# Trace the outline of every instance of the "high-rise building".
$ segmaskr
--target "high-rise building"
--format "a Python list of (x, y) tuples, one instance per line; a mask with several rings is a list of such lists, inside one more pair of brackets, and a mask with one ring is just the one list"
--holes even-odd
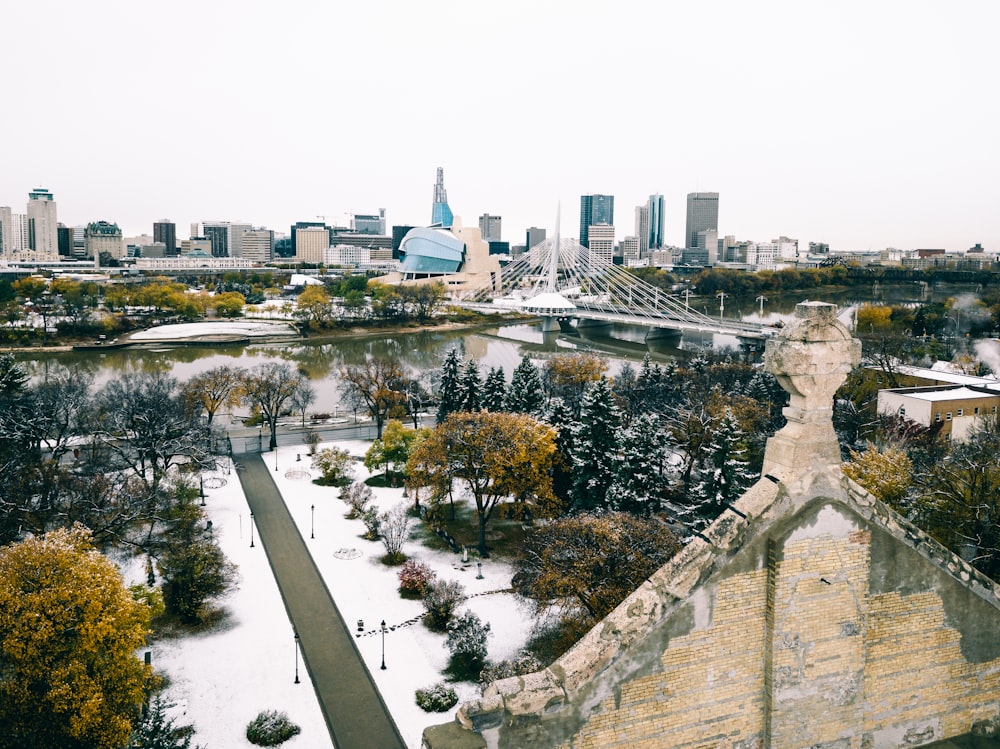
[(634, 264), (640, 257), (640, 236), (625, 236), (620, 245), (621, 256), (623, 264), (627, 266)]
[(687, 208), (685, 242), (685, 248), (698, 248), (698, 233), (709, 230), (718, 230), (718, 218), (719, 192), (698, 192), (687, 194)]
[(126, 256), (126, 249), (122, 232), (117, 224), (101, 220), (88, 224), (85, 230), (85, 243), (86, 255), (98, 261), (102, 254), (106, 254), (115, 259), (119, 259)]
[(230, 227), (228, 222), (202, 222), (202, 228), (203, 236), (211, 241), (212, 245), (212, 257), (226, 257), (230, 256)]
[(295, 259), (300, 262), (318, 264), (323, 262), (326, 249), (331, 246), (329, 230), (324, 226), (312, 226), (294, 229), (296, 251)]
[(68, 257), (72, 256), (73, 244), (73, 230), (60, 223), (57, 227), (58, 245), (58, 252), (61, 257)]
[(165, 256), (170, 257), (176, 256), (178, 252), (176, 237), (176, 225), (168, 219), (163, 219), (153, 224), (153, 236), (154, 242), (162, 242), (164, 245), (164, 252)]
[(52, 193), (43, 188), (37, 188), (30, 192), (27, 207), (28, 231), (28, 247), (35, 252), (38, 257), (47, 257), (53, 259), (58, 258), (58, 227), (56, 206)]
[(614, 225), (614, 196), (595, 194), (581, 196), (580, 221), (580, 244), (585, 247), (589, 247), (589, 235), (591, 226), (600, 225)]
[(482, 238), (486, 242), (501, 242), (501, 217), (492, 215), (486, 213), (479, 216), (479, 226)]
[(443, 182), (443, 167), (437, 167), (437, 177), (434, 189), (434, 200), (432, 210), (431, 225), (439, 225), (445, 228), (452, 227), (454, 219), (452, 212), (448, 204), (446, 191)]
[(645, 205), (637, 206), (635, 210), (635, 236), (637, 240), (637, 248), (638, 256), (647, 256), (649, 249), (649, 216), (650, 218), (649, 203)]
[(13, 251), (13, 242), (14, 242), (12, 210), (10, 207), (0, 206), (0, 256), (10, 255)]
[(352, 221), (352, 230), (361, 234), (382, 235), (386, 234), (385, 208), (380, 208), (378, 214), (354, 214)]
[(597, 269), (606, 267), (614, 263), (615, 235), (615, 229), (613, 225), (607, 224), (593, 224), (588, 227), (589, 231), (589, 262), (591, 268)]
[(274, 231), (267, 229), (253, 229), (243, 232), (241, 245), (242, 257), (257, 262), (266, 263), (274, 259)]
[(654, 194), (649, 197), (647, 205), (648, 211), (648, 231), (647, 250), (661, 249), (665, 243), (664, 237), (665, 215), (665, 204), (664, 197), (659, 194)]
[(297, 250), (296, 237), (297, 230), (307, 228), (322, 228), (327, 231), (329, 237), (329, 230), (323, 222), (304, 222), (300, 221), (291, 226), (289, 235), (292, 251), (292, 257), (297, 257)]
[(229, 237), (228, 241), (229, 247), (229, 256), (234, 257), (243, 257), (243, 252), (242, 245), (244, 233), (254, 228), (249, 224), (241, 223), (231, 223), (229, 226)]
[(525, 249), (527, 251), (544, 241), (546, 238), (546, 228), (531, 227), (526, 230), (526, 236)]

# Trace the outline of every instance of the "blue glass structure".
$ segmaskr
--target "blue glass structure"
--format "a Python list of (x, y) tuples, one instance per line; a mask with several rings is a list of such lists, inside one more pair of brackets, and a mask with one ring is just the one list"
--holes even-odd
[(434, 198), (431, 224), (448, 228), (452, 227), (454, 218), (451, 210), (447, 202), (447, 195), (443, 183), (443, 168), (437, 167), (437, 178), (434, 190)]
[(451, 232), (440, 228), (425, 228), (419, 227), (410, 230), (402, 240), (400, 250), (404, 255), (400, 263), (400, 271), (404, 274), (416, 273), (423, 274), (438, 274), (459, 272), (465, 260), (465, 244)]

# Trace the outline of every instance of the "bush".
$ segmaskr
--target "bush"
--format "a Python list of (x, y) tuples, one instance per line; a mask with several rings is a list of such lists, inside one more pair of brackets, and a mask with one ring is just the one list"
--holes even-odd
[(372, 501), (372, 492), (369, 486), (362, 482), (355, 482), (341, 490), (341, 497), (351, 508), (346, 517), (350, 519), (362, 518), (367, 509), (368, 504)]
[(455, 690), (442, 683), (438, 683), (426, 689), (417, 689), (415, 693), (416, 701), (417, 705), (426, 712), (443, 712), (454, 706), (458, 700)]
[(246, 733), (247, 739), (255, 745), (269, 747), (279, 746), (286, 741), (297, 735), (301, 732), (301, 728), (289, 720), (288, 716), (283, 712), (268, 710), (260, 712), (247, 726)]
[(529, 653), (522, 651), (515, 658), (501, 661), (495, 664), (487, 664), (481, 671), (479, 677), (480, 686), (484, 688), (495, 681), (516, 676), (521, 676), (541, 670), (544, 665), (541, 660)]
[(364, 539), (373, 541), (379, 539), (380, 521), (380, 517), (377, 508), (373, 507), (366, 508), (361, 516), (361, 518), (366, 528)]
[(397, 576), (400, 582), (399, 591), (404, 598), (419, 598), (424, 596), (430, 583), (437, 577), (434, 571), (425, 563), (410, 560), (404, 563)]
[[(164, 702), (162, 696), (157, 695), (152, 700), (144, 715), (137, 721), (133, 723), (132, 733), (129, 739), (128, 749), (192, 749), (191, 743), (194, 730), (191, 725), (176, 726), (174, 720), (166, 715), (166, 711), (174, 705)], [(196, 745), (193, 749), (200, 749)]]
[(311, 464), (313, 468), (319, 469), (322, 475), (318, 482), (322, 484), (335, 486), (346, 484), (353, 476), (352, 458), (347, 450), (339, 448), (326, 448), (319, 451), (313, 456)]
[(405, 558), (402, 552), (402, 546), (409, 536), (411, 520), (407, 503), (400, 503), (378, 518), (378, 532), (382, 540), (383, 545), (386, 551), (386, 562), (390, 564), (400, 564)]
[(446, 646), (451, 654), (452, 668), (465, 677), (473, 676), (478, 677), (485, 663), (487, 652), (487, 639), (490, 632), (490, 625), (482, 622), (476, 613), (467, 611), (447, 625), (447, 635)]
[(426, 611), (428, 627), (436, 631), (445, 631), (454, 614), (455, 609), (465, 600), (464, 587), (456, 581), (450, 580), (437, 580), (429, 584), (423, 598), (423, 603)]

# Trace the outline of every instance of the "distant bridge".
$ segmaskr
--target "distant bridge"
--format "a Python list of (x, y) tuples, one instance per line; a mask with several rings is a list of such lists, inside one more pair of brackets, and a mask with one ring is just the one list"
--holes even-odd
[(502, 269), (499, 289), (480, 291), (460, 302), (465, 306), (481, 309), (486, 305), (491, 309), (504, 308), (513, 309), (545, 318), (547, 329), (554, 330), (557, 325), (564, 328), (616, 323), (639, 325), (655, 330), (680, 335), (687, 333), (732, 335), (744, 339), (767, 339), (777, 334), (777, 328), (763, 325), (713, 317), (696, 311), (680, 298), (646, 282), (611, 262), (611, 258), (589, 250), (573, 240), (561, 238), (557, 237), (542, 242)]

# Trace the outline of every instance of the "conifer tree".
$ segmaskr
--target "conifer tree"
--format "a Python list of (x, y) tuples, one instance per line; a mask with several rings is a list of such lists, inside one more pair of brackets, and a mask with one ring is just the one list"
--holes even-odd
[(448, 353), (442, 366), (441, 377), (439, 385), (439, 401), (436, 421), (440, 424), (451, 414), (460, 410), (460, 374), (462, 358), (458, 353), (457, 349), (453, 348)]
[(482, 408), (487, 411), (496, 412), (504, 411), (504, 403), (506, 392), (506, 382), (502, 368), (498, 367), (493, 367), (488, 374), (484, 383), (482, 391)]
[(607, 508), (607, 493), (614, 480), (619, 460), (620, 444), (619, 440), (620, 416), (608, 379), (602, 377), (585, 391), (581, 404), (581, 417), (573, 431), (574, 445), (572, 455), (573, 469), (572, 506), (575, 511), (582, 512)]
[(537, 416), (541, 413), (545, 403), (545, 395), (540, 372), (526, 354), (513, 373), (510, 387), (507, 393), (506, 404), (506, 410), (511, 412), (528, 414)]
[(693, 498), (697, 503), (697, 513), (706, 524), (719, 515), (726, 505), (734, 501), (752, 484), (756, 477), (750, 472), (746, 446), (747, 437), (731, 409), (727, 408), (713, 429), (701, 469), (701, 479), (692, 489)]
[(613, 509), (640, 515), (650, 515), (659, 511), (674, 472), (669, 461), (669, 438), (655, 414), (645, 413), (636, 418), (621, 433), (622, 459), (608, 495), (608, 503)]
[(459, 384), (459, 411), (472, 412), (481, 410), (482, 404), (483, 386), (477, 362), (473, 359), (469, 359), (462, 371)]

